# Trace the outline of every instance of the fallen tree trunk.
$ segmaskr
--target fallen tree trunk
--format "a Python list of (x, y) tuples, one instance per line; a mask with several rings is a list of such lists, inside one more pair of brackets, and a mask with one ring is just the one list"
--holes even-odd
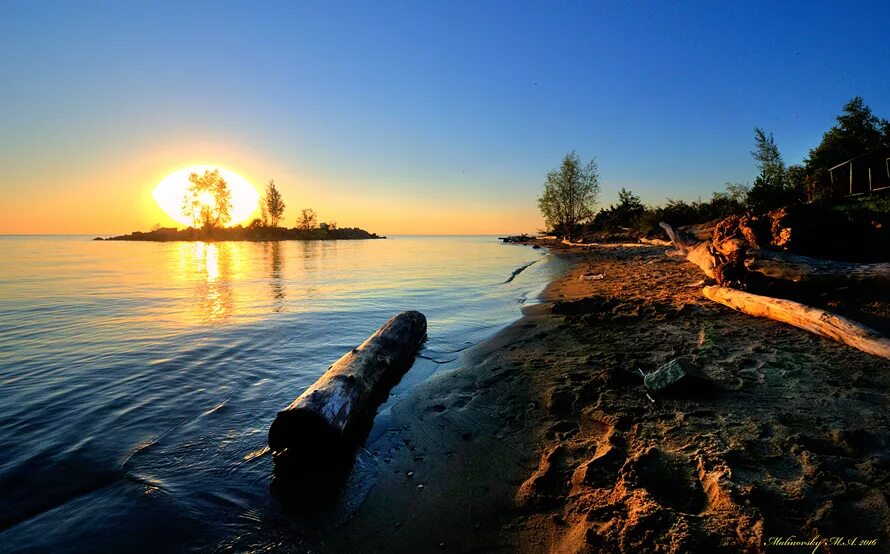
[(868, 353), (885, 358), (890, 360), (890, 340), (874, 330), (870, 328), (838, 315), (788, 300), (762, 296), (720, 286), (706, 286), (703, 290), (704, 297), (752, 316), (764, 317), (783, 322), (848, 345)]
[(713, 278), (717, 278), (716, 269), (718, 266), (718, 262), (712, 251), (708, 242), (701, 242), (687, 252), (686, 257), (687, 261), (699, 266), (708, 277)]
[(713, 222), (708, 223), (689, 225), (679, 228), (680, 231), (700, 241), (707, 241), (711, 240), (715, 226)]
[(592, 247), (607, 248), (638, 248), (649, 247), (650, 245), (639, 243), (588, 243), (572, 242), (564, 238), (561, 243), (568, 246)]
[(760, 273), (769, 277), (797, 282), (832, 283), (855, 282), (870, 282), (890, 284), (890, 263), (861, 264), (828, 260), (763, 250), (750, 250), (745, 265), (748, 270)]
[(673, 244), (669, 241), (666, 241), (662, 239), (650, 239), (643, 237), (639, 239), (640, 243), (653, 246), (670, 246)]
[(277, 461), (286, 459), (290, 462), (312, 462), (353, 446), (357, 435), (372, 418), (377, 407), (387, 395), (391, 387), (412, 364), (417, 350), (426, 335), (426, 320), (422, 313), (411, 311), (398, 314), (389, 320), (358, 347), (337, 360), (321, 378), (286, 408), (278, 413), (269, 430), (267, 442)]
[(692, 244), (682, 239), (674, 229), (666, 222), (660, 222), (659, 225), (666, 232), (677, 251), (686, 255), (694, 244)]
[(682, 254), (690, 262), (700, 267), (707, 276), (711, 278), (716, 278), (716, 269), (719, 264), (717, 259), (712, 250), (708, 241), (700, 242), (695, 242), (687, 241), (666, 222), (661, 222), (659, 225), (663, 228), (670, 238), (676, 250)]

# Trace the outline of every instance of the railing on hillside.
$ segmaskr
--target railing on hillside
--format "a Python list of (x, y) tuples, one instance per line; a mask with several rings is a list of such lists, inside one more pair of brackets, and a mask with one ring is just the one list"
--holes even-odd
[(848, 189), (847, 196), (854, 196), (882, 191), (890, 189), (890, 152), (882, 151), (859, 156), (838, 164), (828, 170), (832, 189), (841, 184), (846, 184)]

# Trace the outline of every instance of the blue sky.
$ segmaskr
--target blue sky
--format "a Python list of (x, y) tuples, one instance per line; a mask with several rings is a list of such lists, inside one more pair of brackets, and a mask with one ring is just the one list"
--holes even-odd
[[(798, 162), (820, 139), (847, 100), (858, 94), (881, 116), (890, 117), (890, 3), (843, 3), (431, 2), (221, 2), (165, 3), (15, 2), (0, 2), (0, 200), (15, 212), (41, 195), (64, 207), (107, 189), (114, 202), (126, 202), (128, 187), (144, 189), (177, 164), (213, 158), (261, 183), (273, 176), (286, 192), (329, 211), (342, 210), (357, 224), (365, 220), (351, 203), (373, 199), (404, 203), (404, 212), (468, 205), (466, 218), (442, 232), (485, 231), (486, 205), (507, 230), (531, 230), (537, 225), (534, 203), (546, 173), (569, 151), (599, 160), (605, 204), (615, 199), (617, 188), (627, 186), (649, 202), (707, 197), (727, 181), (748, 182), (756, 175), (750, 155), (755, 125), (773, 132), (787, 162)], [(90, 232), (75, 220), (56, 229)], [(13, 217), (0, 209), (0, 221)]]

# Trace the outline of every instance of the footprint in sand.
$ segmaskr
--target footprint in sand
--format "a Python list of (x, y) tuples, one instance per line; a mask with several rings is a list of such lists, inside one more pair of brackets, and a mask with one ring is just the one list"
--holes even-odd
[(641, 455), (635, 462), (634, 467), (640, 483), (660, 505), (672, 508), (684, 513), (699, 514), (706, 506), (706, 496), (694, 465), (686, 456), (679, 453), (665, 451), (657, 447), (650, 449)]

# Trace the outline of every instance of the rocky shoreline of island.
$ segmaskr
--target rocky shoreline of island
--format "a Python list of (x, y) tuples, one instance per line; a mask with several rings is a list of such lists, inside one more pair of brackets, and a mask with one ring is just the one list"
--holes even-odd
[(161, 227), (147, 232), (137, 231), (123, 235), (107, 237), (97, 237), (92, 240), (101, 241), (146, 241), (151, 242), (196, 241), (205, 242), (236, 241), (333, 240), (354, 240), (383, 239), (388, 238), (359, 228), (333, 228), (323, 225), (309, 229), (261, 226), (216, 228), (209, 231), (192, 227), (181, 229), (171, 227), (167, 228)]

